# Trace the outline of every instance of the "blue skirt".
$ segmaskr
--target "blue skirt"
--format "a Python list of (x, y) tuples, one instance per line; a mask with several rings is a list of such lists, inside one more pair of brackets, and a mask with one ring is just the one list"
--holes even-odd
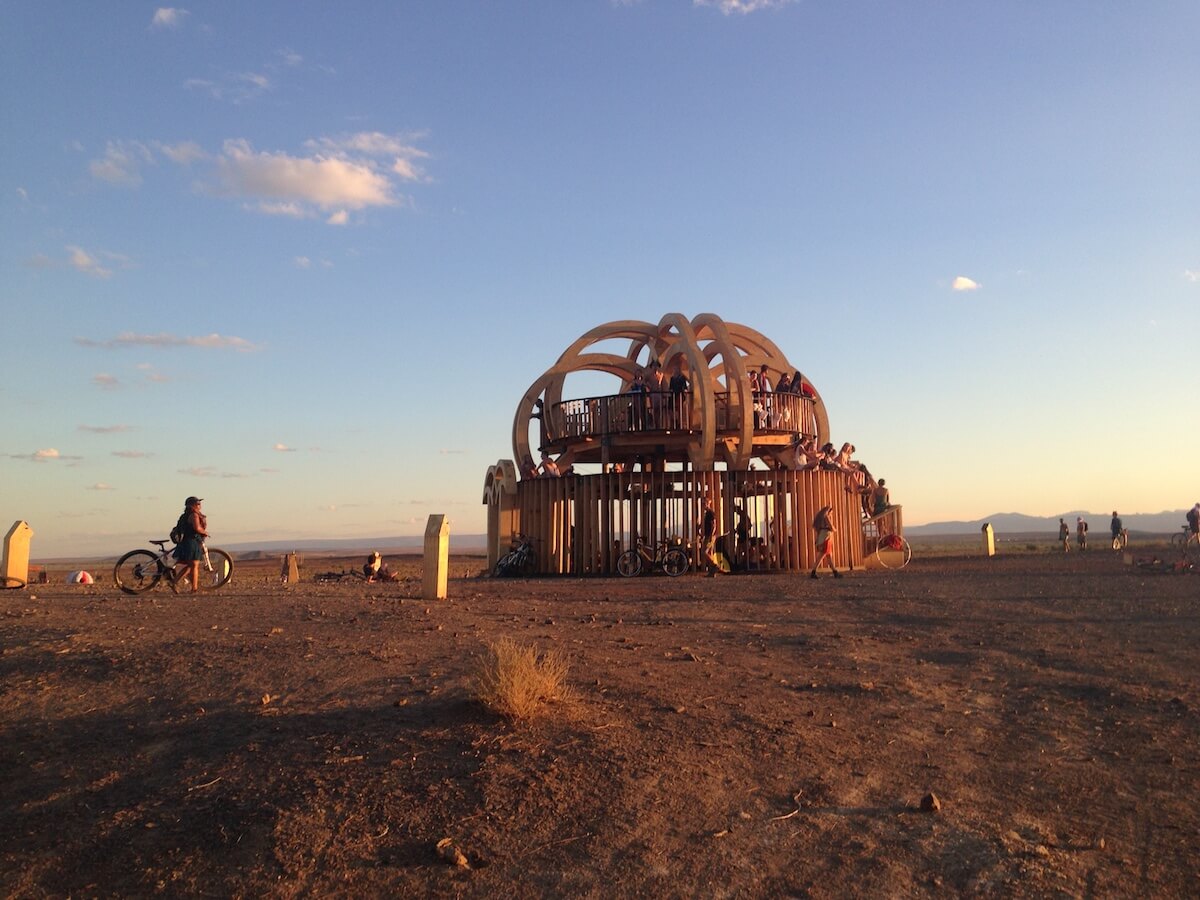
[(204, 551), (202, 539), (196, 535), (192, 535), (187, 537), (175, 548), (174, 553), (175, 559), (180, 562), (187, 562), (203, 560), (204, 556)]

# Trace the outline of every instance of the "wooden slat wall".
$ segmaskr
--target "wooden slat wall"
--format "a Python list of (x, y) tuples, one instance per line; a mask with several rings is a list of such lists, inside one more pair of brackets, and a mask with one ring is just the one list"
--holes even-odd
[(679, 540), (689, 548), (694, 566), (699, 567), (698, 525), (704, 496), (713, 496), (720, 534), (733, 534), (735, 526), (734, 504), (745, 507), (753, 539), (763, 538), (765, 548), (759, 568), (772, 571), (804, 572), (816, 562), (811, 522), (820, 506), (831, 504), (836, 527), (834, 556), (837, 567), (862, 567), (864, 555), (864, 537), (857, 495), (847, 492), (844, 473), (816, 469), (803, 471), (685, 471), (614, 473), (520, 481), (517, 494), (518, 528), (533, 540), (541, 574), (606, 575), (615, 573), (617, 556), (638, 536), (651, 547), (661, 540)]

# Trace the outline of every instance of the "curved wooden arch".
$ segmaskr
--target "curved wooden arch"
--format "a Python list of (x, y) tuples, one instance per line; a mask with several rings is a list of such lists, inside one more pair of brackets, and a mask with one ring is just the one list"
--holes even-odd
[[(571, 343), (554, 364), (532, 383), (518, 403), (513, 422), (512, 441), (514, 456), (517, 461), (533, 460), (529, 436), (536, 401), (542, 400), (542, 416), (551, 416), (561, 402), (566, 375), (582, 371), (595, 371), (613, 375), (620, 381), (617, 393), (626, 392), (636, 372), (645, 367), (637, 361), (645, 350), (668, 371), (680, 360), (691, 374), (691, 402), (698, 433), (688, 445), (688, 458), (694, 468), (711, 471), (718, 461), (718, 449), (728, 469), (747, 470), (754, 455), (753, 398), (749, 388), (748, 371), (766, 365), (774, 384), (782, 373), (797, 371), (773, 341), (745, 325), (728, 323), (713, 313), (700, 314), (690, 321), (680, 313), (664, 314), (658, 325), (634, 320), (619, 320), (594, 327)], [(817, 440), (822, 444), (829, 439), (828, 415), (821, 397), (813, 385)], [(728, 394), (726, 437), (718, 448), (717, 394)], [(630, 342), (624, 357), (613, 352), (587, 352), (595, 343), (624, 339)], [(561, 467), (572, 464), (575, 454), (569, 445), (557, 459)], [(557, 432), (550, 421), (544, 422), (550, 431)]]

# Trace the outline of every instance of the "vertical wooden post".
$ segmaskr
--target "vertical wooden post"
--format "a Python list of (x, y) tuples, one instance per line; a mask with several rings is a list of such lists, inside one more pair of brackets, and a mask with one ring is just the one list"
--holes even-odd
[(986, 556), (991, 557), (995, 556), (995, 547), (994, 530), (990, 523), (986, 523), (981, 527), (983, 543), (983, 548)]
[(11, 581), (19, 581), (22, 586), (27, 584), (29, 575), (29, 560), (31, 539), (34, 533), (33, 529), (24, 520), (17, 520), (5, 536), (3, 547), (2, 574), (8, 581), (3, 585), (7, 587)]
[(447, 599), (449, 526), (443, 514), (431, 514), (428, 519), (425, 532), (423, 566), (423, 600)]

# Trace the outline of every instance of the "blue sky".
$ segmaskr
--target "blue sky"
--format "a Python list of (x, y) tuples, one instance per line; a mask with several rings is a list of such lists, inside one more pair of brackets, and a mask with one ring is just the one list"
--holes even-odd
[(189, 493), (205, 497), (216, 542), (421, 533), (429, 513), (447, 513), (456, 533), (483, 531), (482, 482), (487, 466), (510, 455), (511, 418), (521, 394), (577, 336), (605, 321), (712, 312), (767, 334), (823, 392), (835, 441), (851, 440), (913, 524), (1011, 511), (1048, 515), (1074, 509), (1156, 512), (1197, 502), (1196, 334), (1200, 334), (1200, 6), (1192, 2), (646, 2), (198, 3), (181, 6), (4, 1), (1, 46), (0, 318), (6, 335), (0, 362), (0, 520), (32, 523), (35, 556), (117, 552), (165, 533)]

